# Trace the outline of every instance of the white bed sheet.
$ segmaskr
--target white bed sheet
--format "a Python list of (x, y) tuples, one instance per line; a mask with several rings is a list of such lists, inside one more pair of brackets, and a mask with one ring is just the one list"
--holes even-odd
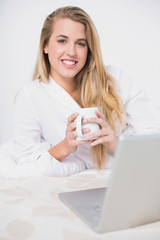
[(58, 197), (59, 192), (100, 187), (105, 187), (108, 180), (110, 172), (106, 170), (98, 172), (95, 170), (91, 170), (67, 177), (38, 177), (30, 179), (10, 180), (0, 178), (0, 240), (24, 240), (22, 239), (36, 240), (99, 240), (103, 239), (108, 240), (160, 240), (160, 222), (157, 222), (150, 224), (129, 229), (102, 234), (95, 233), (92, 229), (61, 202)]

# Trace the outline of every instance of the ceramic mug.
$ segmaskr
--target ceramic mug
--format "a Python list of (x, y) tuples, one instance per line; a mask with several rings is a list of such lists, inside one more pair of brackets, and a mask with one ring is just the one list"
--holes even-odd
[[(97, 110), (98, 112), (98, 108), (96, 107), (93, 107), (89, 108), (81, 108), (78, 112), (79, 114), (76, 119), (76, 129), (78, 136), (75, 138), (78, 140), (87, 140), (85, 139), (87, 135), (89, 135), (94, 132), (100, 129), (100, 128), (99, 124), (95, 123), (89, 123), (82, 125), (82, 121), (83, 119), (92, 118), (98, 118), (95, 112)], [(85, 128), (89, 128), (90, 130), (90, 132), (85, 134), (82, 133), (82, 129), (84, 129)], [(94, 138), (90, 140), (98, 139), (97, 138), (97, 137)]]

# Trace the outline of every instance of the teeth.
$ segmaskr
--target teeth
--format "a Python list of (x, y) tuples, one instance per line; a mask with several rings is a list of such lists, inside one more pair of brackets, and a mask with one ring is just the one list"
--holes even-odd
[(70, 66), (75, 64), (76, 62), (75, 61), (71, 61), (63, 60), (63, 63), (67, 65), (71, 65)]

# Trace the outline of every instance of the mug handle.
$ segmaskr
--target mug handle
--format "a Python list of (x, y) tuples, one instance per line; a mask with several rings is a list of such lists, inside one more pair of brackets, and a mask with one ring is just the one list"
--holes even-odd
[(83, 136), (82, 129), (82, 125), (81, 124), (83, 116), (82, 115), (78, 115), (77, 119), (76, 120), (76, 129), (78, 136), (76, 137), (82, 137)]

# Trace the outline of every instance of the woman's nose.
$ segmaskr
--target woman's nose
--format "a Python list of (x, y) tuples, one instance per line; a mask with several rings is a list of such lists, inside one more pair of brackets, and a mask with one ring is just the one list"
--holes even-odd
[(71, 56), (75, 56), (76, 55), (76, 51), (75, 44), (70, 44), (72, 43), (68, 44), (66, 51), (67, 54)]

